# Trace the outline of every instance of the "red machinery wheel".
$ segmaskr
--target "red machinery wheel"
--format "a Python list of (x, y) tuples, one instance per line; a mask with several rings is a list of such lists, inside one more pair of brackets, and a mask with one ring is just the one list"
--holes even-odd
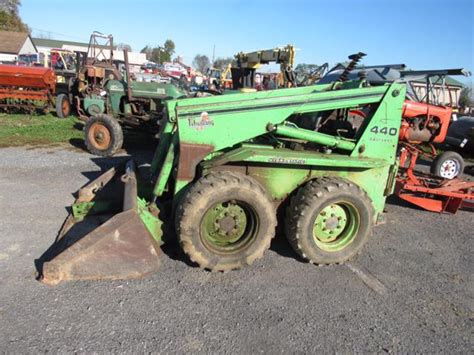
[(89, 118), (84, 128), (85, 134), (85, 143), (88, 151), (95, 155), (106, 157), (114, 155), (122, 146), (123, 142), (123, 132), (121, 126), (114, 118), (107, 115), (97, 115)]
[(65, 94), (59, 94), (56, 98), (56, 113), (59, 118), (66, 118), (70, 115), (71, 109), (71, 107), (68, 96)]

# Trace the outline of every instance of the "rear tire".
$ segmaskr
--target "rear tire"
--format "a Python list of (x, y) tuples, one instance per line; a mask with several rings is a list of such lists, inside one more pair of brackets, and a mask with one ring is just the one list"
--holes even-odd
[(461, 155), (453, 151), (446, 151), (436, 157), (431, 166), (431, 173), (439, 177), (447, 179), (453, 179), (457, 177), (463, 173), (465, 164), (463, 159)]
[(56, 113), (58, 118), (66, 118), (70, 115), (71, 111), (71, 106), (69, 100), (68, 95), (64, 94), (59, 94), (56, 98), (55, 103)]
[(123, 132), (119, 123), (113, 118), (107, 115), (100, 114), (89, 118), (84, 128), (85, 136), (85, 143), (88, 150), (91, 153), (98, 156), (107, 157), (114, 155), (122, 146), (123, 142)]
[(250, 177), (244, 175), (228, 172), (210, 173), (197, 181), (186, 194), (176, 211), (177, 233), (181, 247), (191, 260), (203, 268), (213, 271), (224, 271), (241, 268), (252, 263), (263, 256), (264, 252), (270, 247), (270, 243), (275, 234), (276, 220), (276, 212), (272, 203), (262, 187)]
[(348, 180), (337, 178), (320, 178), (309, 182), (298, 190), (297, 194), (293, 197), (287, 210), (285, 225), (287, 239), (294, 250), (304, 259), (315, 264), (335, 264), (342, 263), (357, 254), (367, 241), (372, 229), (374, 218), (373, 208), (370, 200), (363, 190)]

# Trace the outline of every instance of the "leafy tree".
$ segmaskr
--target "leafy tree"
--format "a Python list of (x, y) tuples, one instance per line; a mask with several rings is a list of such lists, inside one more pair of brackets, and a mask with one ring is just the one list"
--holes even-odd
[(175, 44), (171, 39), (167, 39), (162, 46), (159, 45), (155, 47), (152, 47), (148, 45), (143, 48), (140, 52), (146, 54), (146, 58), (157, 63), (170, 62), (171, 58), (175, 51)]
[(146, 59), (149, 60), (150, 60), (152, 52), (152, 48), (148, 45), (147, 45), (139, 52), (141, 53), (145, 53), (146, 55)]
[(165, 60), (166, 62), (165, 57), (163, 49), (161, 46), (158, 46), (153, 48), (151, 53), (150, 60), (157, 63), (163, 63)]
[(132, 47), (128, 44), (124, 43), (118, 43), (116, 47), (117, 47), (117, 49), (122, 51), (125, 50), (126, 50), (130, 52), (132, 51)]
[(459, 107), (463, 109), (467, 107), (468, 107), (472, 106), (473, 102), (471, 95), (472, 89), (468, 87), (464, 87), (461, 91), (459, 99)]
[(168, 39), (164, 42), (163, 48), (165, 52), (169, 55), (169, 57), (168, 62), (171, 58), (171, 57), (175, 52), (175, 44), (172, 40)]
[(198, 54), (194, 57), (193, 64), (194, 68), (195, 68), (202, 73), (205, 73), (208, 68), (210, 68), (211, 64), (209, 58), (205, 55)]
[(30, 30), (26, 24), (22, 22), (21, 18), (19, 17), (19, 13), (18, 9), (21, 4), (21, 0), (0, 0), (0, 30), (8, 31), (23, 32), (30, 32)]
[(230, 57), (226, 57), (228, 58), (218, 58), (214, 61), (213, 66), (214, 68), (223, 70), (224, 69), (229, 65), (227, 64), (231, 64), (234, 62), (234, 58)]
[(21, 1), (19, 0), (0, 0), (0, 10), (3, 11), (9, 12), (9, 13), (18, 15), (18, 7), (21, 6)]

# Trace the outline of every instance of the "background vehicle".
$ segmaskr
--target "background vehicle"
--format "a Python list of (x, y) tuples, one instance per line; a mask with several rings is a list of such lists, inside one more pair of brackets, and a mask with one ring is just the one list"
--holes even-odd
[(123, 134), (122, 127), (141, 129), (153, 133), (158, 132), (159, 128), (158, 124), (161, 119), (164, 99), (184, 97), (186, 93), (173, 84), (156, 82), (133, 81), (130, 74), (127, 51), (124, 51), (125, 63), (121, 72), (113, 63), (113, 37), (94, 32), (90, 40), (88, 54), (79, 58), (75, 80), (70, 88), (69, 101), (74, 103), (74, 107), (81, 118), (85, 121), (85, 143), (88, 150), (95, 155), (104, 156), (111, 156), (123, 145)]
[(461, 116), (451, 123), (448, 129), (446, 140), (445, 142), (449, 145), (456, 147), (460, 147), (465, 150), (471, 154), (474, 154), (474, 117), (470, 116)]
[(218, 89), (231, 89), (232, 87), (231, 69), (232, 65), (229, 63), (224, 69), (210, 68), (207, 73), (208, 79), (208, 85), (212, 85)]
[(42, 60), (42, 55), (37, 53), (33, 53), (35, 54), (19, 54), (17, 63), (18, 65), (27, 66), (41, 66)]
[(280, 65), (280, 70), (278, 83), (277, 87), (297, 87), (296, 80), (293, 68), (295, 57), (295, 50), (294, 46), (290, 44), (284, 47), (279, 47), (272, 49), (262, 50), (251, 52), (240, 52), (235, 55), (236, 63), (235, 67), (231, 68), (232, 81), (233, 85), (233, 89), (250, 88), (254, 88), (256, 70), (263, 64), (275, 63)]

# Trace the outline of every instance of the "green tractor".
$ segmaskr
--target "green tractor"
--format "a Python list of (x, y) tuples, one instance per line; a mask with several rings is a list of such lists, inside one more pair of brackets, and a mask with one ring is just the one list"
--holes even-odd
[[(155, 271), (159, 265), (160, 245), (175, 234), (188, 257), (202, 268), (215, 271), (238, 269), (251, 264), (264, 255), (276, 233), (277, 223), (283, 226), (284, 234), (297, 254), (311, 264), (340, 264), (356, 255), (368, 240), (374, 225), (382, 221), (386, 197), (393, 192), (398, 166), (396, 154), (406, 87), (402, 84), (394, 83), (376, 87), (369, 87), (364, 80), (288, 89), (166, 101), (160, 129), (159, 142), (147, 176), (138, 173), (132, 160), (120, 167), (113, 168), (81, 189), (56, 243), (41, 259), (40, 273), (43, 281), (52, 284), (65, 280), (88, 279), (123, 279), (140, 277)], [(95, 220), (100, 225), (82, 238), (71, 238), (83, 225)], [(363, 110), (368, 114), (362, 121), (352, 119), (351, 110)]]
[[(139, 82), (130, 80), (128, 68), (123, 76), (114, 76), (108, 79), (98, 91), (78, 91), (79, 106), (89, 117), (86, 122), (84, 130), (86, 147), (91, 153), (100, 156), (112, 156), (123, 146), (123, 134), (122, 127), (133, 128), (156, 134), (159, 130), (159, 125), (164, 107), (164, 100), (185, 97), (186, 93), (173, 84), (150, 82)], [(98, 71), (93, 69), (93, 75), (98, 75)], [(92, 79), (89, 75), (87, 80)], [(103, 72), (99, 72), (101, 76)]]
[[(120, 71), (113, 58), (113, 37), (94, 32), (91, 36), (87, 55), (77, 55), (78, 60), (76, 78), (71, 84), (71, 97), (60, 97), (63, 101), (72, 100), (78, 114), (86, 122), (84, 130), (86, 147), (93, 154), (100, 156), (113, 156), (123, 145), (123, 134), (122, 127), (140, 129), (153, 134), (157, 133), (159, 129), (158, 123), (161, 119), (164, 106), (163, 100), (185, 97), (186, 93), (174, 84), (151, 82), (140, 82), (131, 80), (130, 70), (127, 51), (124, 51), (124, 64)], [(62, 106), (60, 101), (58, 105)]]

